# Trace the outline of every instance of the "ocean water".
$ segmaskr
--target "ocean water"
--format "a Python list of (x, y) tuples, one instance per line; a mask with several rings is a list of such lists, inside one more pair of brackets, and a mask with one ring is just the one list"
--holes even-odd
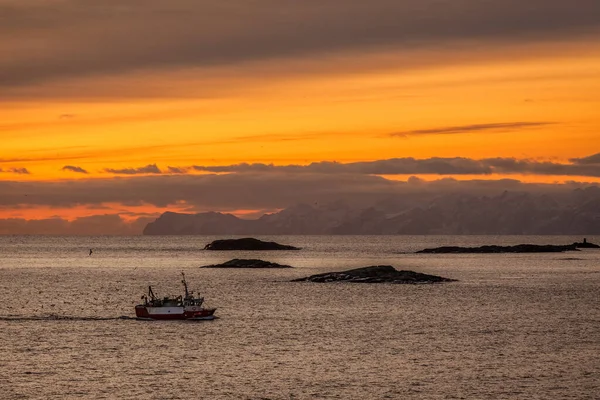
[[(0, 399), (492, 399), (599, 399), (600, 387), (600, 250), (548, 254), (420, 255), (411, 252), (432, 246), (535, 243), (567, 244), (582, 237), (454, 236), (301, 236), (261, 237), (303, 247), (299, 252), (208, 252), (201, 248), (216, 237), (187, 236), (171, 237), (74, 237), (0, 236)], [(151, 284), (158, 295), (181, 294), (180, 271), (184, 271), (191, 288), (199, 291), (220, 318), (213, 321), (136, 321), (133, 307)], [(435, 285), (410, 285), (289, 282), (295, 278), (322, 272), (382, 264), (455, 278), (458, 282)], [(203, 269), (198, 267), (233, 258), (258, 258), (292, 265), (297, 268), (278, 270), (237, 270)], [(600, 237), (588, 237), (589, 241), (600, 243)]]

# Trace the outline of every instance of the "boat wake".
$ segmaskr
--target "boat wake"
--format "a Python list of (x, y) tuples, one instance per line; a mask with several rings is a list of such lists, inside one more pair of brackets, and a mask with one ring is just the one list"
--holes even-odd
[(0, 321), (58, 321), (62, 320), (69, 321), (99, 321), (122, 320), (137, 320), (137, 318), (128, 316), (110, 317), (81, 316), (70, 316), (60, 315), (50, 314), (52, 315), (30, 316), (22, 316), (14, 315), (4, 316), (0, 316)]
[[(156, 321), (151, 318), (144, 318), (128, 316), (110, 317), (79, 316), (52, 315), (30, 316), (20, 316), (14, 315), (4, 316), (0, 316), (0, 321), (11, 321), (15, 322), (34, 321), (110, 321), (119, 320), (142, 321)], [(217, 319), (219, 317), (213, 316), (208, 317), (191, 318), (183, 320), (178, 320), (174, 319), (169, 321), (200, 321)]]

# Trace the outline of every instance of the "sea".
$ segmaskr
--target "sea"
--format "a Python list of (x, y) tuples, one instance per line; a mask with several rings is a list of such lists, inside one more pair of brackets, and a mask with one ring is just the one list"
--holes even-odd
[[(584, 238), (571, 236), (262, 236), (257, 238), (303, 247), (301, 251), (239, 252), (205, 251), (204, 245), (223, 236), (142, 236), (124, 237), (0, 236), (0, 399), (542, 399), (599, 399), (600, 391), (600, 250), (537, 254), (414, 254), (416, 250), (444, 245), (477, 246), (487, 244), (569, 244)], [(216, 307), (218, 319), (207, 321), (136, 321), (134, 307), (151, 284), (158, 296), (182, 294), (181, 272), (185, 273), (190, 288), (203, 296), (209, 306)], [(452, 283), (415, 285), (290, 282), (297, 277), (374, 265), (387, 265), (457, 279)], [(204, 269), (199, 267), (234, 258), (255, 258), (291, 265), (291, 269)], [(589, 236), (587, 241), (600, 243), (600, 237)]]

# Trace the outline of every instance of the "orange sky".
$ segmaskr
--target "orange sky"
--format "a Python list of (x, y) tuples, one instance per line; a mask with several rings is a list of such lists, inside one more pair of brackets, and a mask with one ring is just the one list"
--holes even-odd
[[(219, 84), (225, 93), (214, 98), (202, 98), (202, 85), (189, 84), (186, 76), (194, 71), (168, 76), (147, 76), (150, 81), (163, 79), (183, 92), (187, 98), (140, 98), (79, 101), (61, 99), (8, 102), (0, 111), (0, 131), (4, 140), (0, 153), (3, 168), (26, 168), (32, 173), (29, 179), (60, 179), (69, 176), (60, 170), (65, 165), (77, 165), (89, 171), (91, 176), (102, 173), (103, 168), (138, 167), (152, 162), (164, 167), (195, 164), (216, 165), (252, 162), (283, 164), (331, 160), (343, 162), (401, 157), (463, 157), (476, 158), (497, 157), (540, 158), (565, 161), (569, 158), (589, 155), (600, 147), (600, 118), (597, 111), (600, 104), (600, 56), (585, 54), (557, 57), (549, 53), (507, 61), (492, 60), (407, 70), (386, 65), (346, 74), (312, 74), (308, 76), (276, 76), (270, 79), (250, 74), (241, 81), (229, 83), (226, 75)], [(395, 136), (390, 134), (446, 127), (509, 122), (548, 122), (543, 126), (481, 132)], [(127, 84), (129, 76), (118, 78)], [(0, 179), (14, 179), (3, 174)]]

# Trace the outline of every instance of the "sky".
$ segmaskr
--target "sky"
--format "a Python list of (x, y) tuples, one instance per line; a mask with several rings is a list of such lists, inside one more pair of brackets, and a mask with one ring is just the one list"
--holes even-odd
[(0, 233), (135, 234), (164, 211), (192, 212), (219, 211), (250, 218), (304, 201), (357, 196), (418, 182), (455, 182), (471, 186), (488, 185), (501, 189), (516, 183), (565, 187), (600, 183), (600, 2), (596, 0), (370, 0), (242, 0), (217, 1), (195, 0), (0, 0)]

